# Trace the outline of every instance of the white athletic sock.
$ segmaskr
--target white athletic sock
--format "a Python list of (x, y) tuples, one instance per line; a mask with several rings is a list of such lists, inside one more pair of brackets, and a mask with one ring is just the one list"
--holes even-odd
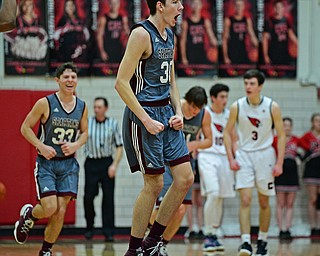
[(268, 233), (269, 232), (263, 232), (259, 230), (258, 236), (258, 240), (260, 240), (267, 241)]
[(209, 234), (216, 235), (217, 231), (217, 228), (220, 226), (223, 212), (223, 199), (214, 195), (210, 192), (207, 196), (206, 201), (204, 205), (204, 216), (205, 230), (207, 236)]
[(250, 234), (242, 234), (241, 237), (241, 239), (243, 243), (247, 242), (247, 243), (251, 244), (251, 238)]

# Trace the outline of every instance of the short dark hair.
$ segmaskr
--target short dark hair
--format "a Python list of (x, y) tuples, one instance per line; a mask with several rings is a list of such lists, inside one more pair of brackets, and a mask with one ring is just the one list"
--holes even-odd
[(273, 2), (273, 6), (274, 6), (279, 3), (284, 4), (282, 0), (276, 0)]
[(192, 103), (197, 107), (200, 108), (207, 104), (207, 96), (206, 92), (202, 87), (198, 86), (193, 86), (195, 87), (190, 88), (185, 95), (185, 97), (184, 97), (189, 104)]
[(258, 80), (258, 84), (261, 85), (263, 84), (265, 80), (265, 76), (264, 73), (258, 70), (254, 69), (249, 69), (251, 70), (246, 71), (243, 77), (244, 79), (248, 79), (255, 78)]
[(155, 15), (156, 13), (156, 5), (158, 1), (159, 1), (163, 4), (165, 5), (166, 4), (166, 0), (151, 0), (147, 0), (147, 3), (150, 11), (150, 15)]
[(105, 107), (108, 107), (108, 102), (106, 98), (104, 97), (99, 97), (101, 96), (97, 97), (94, 99), (94, 101), (101, 100), (103, 101)]
[(210, 90), (210, 96), (212, 96), (217, 97), (219, 93), (223, 91), (228, 92), (229, 92), (229, 87), (227, 85), (220, 83), (216, 83), (218, 84), (213, 85)]
[(74, 62), (66, 62), (59, 66), (56, 70), (55, 77), (60, 78), (60, 77), (66, 69), (70, 69), (74, 72), (77, 73), (78, 71), (77, 72), (77, 67), (72, 63)]
[(292, 118), (288, 117), (283, 117), (282, 121), (283, 119), (283, 123), (285, 121), (289, 121), (291, 124), (292, 126), (293, 122)]

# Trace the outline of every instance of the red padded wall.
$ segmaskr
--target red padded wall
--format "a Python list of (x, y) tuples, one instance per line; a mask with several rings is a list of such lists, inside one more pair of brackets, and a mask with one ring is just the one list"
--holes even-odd
[[(36, 153), (35, 148), (24, 139), (20, 132), (20, 128), (23, 121), (27, 114), (31, 109), (34, 103), (40, 98), (52, 93), (52, 91), (37, 91), (15, 90), (0, 90), (0, 115), (1, 119), (0, 132), (0, 181), (5, 184), (7, 192), (4, 200), (0, 201), (0, 225), (9, 225), (14, 224), (19, 217), (20, 208), (26, 203), (37, 204), (34, 176), (34, 172)], [(71, 202), (68, 208), (65, 220), (66, 224), (75, 224), (75, 203)], [(37, 224), (43, 224), (45, 220), (37, 222)], [(37, 132), (38, 124), (35, 129)]]

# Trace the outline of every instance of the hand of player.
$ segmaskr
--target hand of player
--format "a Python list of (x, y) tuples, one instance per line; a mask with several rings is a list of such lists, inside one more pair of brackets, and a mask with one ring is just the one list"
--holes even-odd
[(240, 166), (236, 160), (237, 159), (232, 159), (234, 160), (229, 161), (230, 169), (234, 171), (236, 171), (240, 170)]
[(265, 64), (271, 64), (271, 60), (270, 60), (269, 56), (265, 56), (264, 60), (265, 58)]
[(174, 129), (174, 130), (178, 130), (183, 129), (183, 119), (182, 117), (178, 115), (173, 115), (175, 116), (171, 116), (168, 122), (170, 127)]
[(191, 152), (195, 152), (196, 155), (196, 153), (195, 151), (198, 147), (198, 142), (194, 140), (194, 141), (187, 142), (188, 151)]
[(231, 61), (229, 57), (228, 57), (224, 58), (225, 65), (226, 64), (231, 64)]
[(54, 148), (50, 146), (43, 144), (43, 145), (38, 147), (38, 150), (42, 156), (46, 158), (48, 160), (49, 160), (54, 157), (56, 156), (56, 152)]
[(187, 65), (189, 64), (188, 60), (186, 58), (182, 58), (182, 64)]
[(155, 120), (151, 119), (151, 121), (147, 122), (144, 124), (146, 129), (147, 129), (148, 132), (154, 135), (158, 134), (159, 133), (164, 130), (164, 125), (161, 123)]
[(116, 166), (113, 164), (111, 164), (108, 169), (108, 175), (110, 179), (111, 177), (111, 179), (115, 177), (116, 173)]
[(77, 147), (75, 143), (67, 142), (60, 142), (61, 148), (64, 155), (67, 156), (74, 154), (77, 149)]
[(107, 62), (109, 58), (107, 53), (104, 51), (103, 51), (99, 54), (101, 55), (101, 59), (106, 62), (106, 60)]
[(276, 177), (280, 176), (283, 172), (283, 168), (281, 164), (277, 164), (273, 167), (272, 174), (275, 178)]

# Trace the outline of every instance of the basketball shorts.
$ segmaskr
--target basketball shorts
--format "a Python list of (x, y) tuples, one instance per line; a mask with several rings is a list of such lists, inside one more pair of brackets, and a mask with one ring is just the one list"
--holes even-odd
[(201, 188), (201, 193), (203, 197), (211, 193), (216, 196), (222, 198), (235, 197), (235, 182), (234, 173), (229, 167), (229, 163), (226, 155), (222, 155), (205, 152), (200, 152), (198, 155), (198, 164), (200, 172)]
[(62, 196), (70, 196), (73, 198), (77, 198), (78, 186), (79, 174), (80, 166), (75, 158), (70, 158), (63, 160), (48, 160), (42, 157), (38, 156), (36, 160), (36, 165), (34, 173), (36, 184), (37, 195), (38, 199), (53, 195)]
[[(162, 190), (159, 195), (156, 201), (156, 207), (159, 207), (165, 195), (169, 189), (173, 181), (173, 177), (170, 169), (167, 165), (165, 168), (165, 171), (163, 175), (164, 180), (164, 184)], [(184, 200), (183, 200), (182, 204), (192, 204), (192, 186), (187, 193)]]
[(123, 118), (123, 140), (127, 158), (132, 173), (133, 172), (140, 171), (145, 174), (161, 174), (165, 172), (165, 165), (174, 166), (185, 162), (189, 162), (190, 158), (182, 130), (175, 130), (169, 127), (168, 122), (170, 118), (174, 113), (172, 106), (169, 104), (162, 106), (148, 107), (144, 106), (144, 108), (151, 118), (160, 122), (165, 126), (165, 130), (155, 135), (149, 133), (141, 122), (128, 107), (126, 107)]
[(271, 147), (262, 150), (254, 151), (250, 152), (241, 150), (237, 150), (236, 155), (236, 159), (240, 166), (240, 170), (236, 171), (236, 189), (249, 188), (256, 187), (259, 192), (264, 195), (270, 196), (275, 195), (274, 178), (272, 171), (276, 161), (276, 157), (274, 149)]

